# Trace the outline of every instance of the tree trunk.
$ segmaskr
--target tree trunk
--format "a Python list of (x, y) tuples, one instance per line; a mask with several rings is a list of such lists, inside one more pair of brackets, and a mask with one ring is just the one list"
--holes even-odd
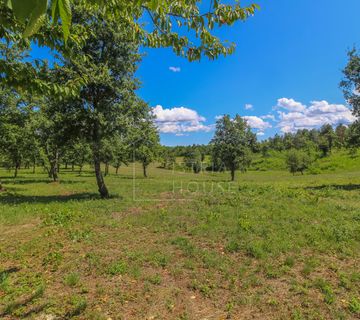
[(72, 167), (71, 171), (74, 172), (74, 163), (72, 163)]
[(68, 164), (66, 160), (65, 165), (65, 170), (69, 169), (68, 168)]
[(95, 122), (94, 125), (92, 137), (92, 141), (93, 141), (92, 145), (93, 157), (95, 174), (98, 187), (98, 190), (100, 194), (101, 198), (109, 198), (109, 192), (106, 186), (101, 170), (100, 152), (101, 146), (101, 139), (100, 139), (98, 123)]
[(109, 193), (104, 180), (101, 170), (101, 163), (97, 154), (94, 153), (94, 166), (95, 172), (98, 188), (99, 193), (102, 198), (109, 198)]
[(14, 174), (14, 178), (17, 178), (18, 172), (19, 167), (20, 167), (18, 163), (16, 163), (15, 166)]
[(143, 165), (143, 174), (146, 179), (147, 177), (147, 167), (144, 163)]
[(235, 181), (235, 169), (231, 169), (231, 181)]
[(83, 167), (82, 163), (79, 168), (79, 175), (81, 175)]
[(107, 176), (109, 173), (109, 164), (107, 163), (105, 163), (105, 174), (103, 175)]
[(53, 179), (54, 182), (57, 182), (58, 180), (58, 151), (56, 150), (53, 155), (53, 159), (52, 157), (50, 164), (50, 168), (49, 177)]
[(116, 167), (116, 175), (118, 175), (118, 171), (120, 166), (116, 166), (115, 169)]
[(32, 173), (35, 174), (36, 166), (36, 160), (34, 160), (33, 164), (33, 168)]

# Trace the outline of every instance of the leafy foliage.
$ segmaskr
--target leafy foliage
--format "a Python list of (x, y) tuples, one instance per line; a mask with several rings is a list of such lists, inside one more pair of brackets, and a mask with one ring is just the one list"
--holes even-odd
[(256, 140), (256, 136), (251, 130), (247, 122), (238, 115), (233, 119), (226, 115), (218, 120), (216, 126), (216, 131), (211, 143), (213, 147), (213, 158), (218, 159), (230, 170), (232, 179), (233, 181), (235, 177), (235, 170), (241, 168), (244, 172), (250, 163), (250, 152), (255, 144)]
[(286, 163), (289, 170), (293, 175), (297, 172), (301, 172), (302, 175), (307, 168), (308, 168), (311, 163), (311, 159), (309, 155), (306, 153), (302, 151), (296, 150), (290, 150), (287, 155), (286, 159)]

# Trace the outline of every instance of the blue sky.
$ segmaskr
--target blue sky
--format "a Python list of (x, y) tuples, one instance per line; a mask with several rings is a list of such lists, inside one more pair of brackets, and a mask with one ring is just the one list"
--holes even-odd
[[(176, 56), (171, 49), (155, 49), (143, 48), (146, 54), (139, 67), (137, 76), (143, 84), (138, 93), (155, 111), (158, 126), (161, 133), (161, 142), (166, 145), (183, 145), (208, 143), (213, 135), (216, 117), (225, 114), (233, 116), (237, 113), (246, 118), (261, 140), (277, 133), (292, 132), (304, 128), (316, 128), (327, 122), (333, 125), (351, 123), (355, 119), (349, 110), (338, 85), (342, 78), (342, 71), (347, 61), (347, 51), (356, 44), (360, 49), (360, 0), (274, 0), (270, 1), (258, 0), (261, 10), (245, 22), (241, 22), (231, 27), (224, 27), (215, 31), (219, 38), (237, 43), (236, 54), (213, 61), (203, 58), (201, 62), (188, 63), (186, 59)], [(47, 49), (33, 46), (32, 57), (52, 59)], [(242, 5), (254, 3), (250, 0), (243, 0)], [(208, 8), (208, 0), (204, 6)]]
[[(360, 0), (278, 0), (268, 1), (260, 0), (261, 11), (244, 23), (239, 23), (232, 27), (225, 27), (218, 32), (221, 38), (237, 42), (237, 49), (234, 55), (214, 61), (209, 61), (205, 58), (200, 62), (189, 63), (184, 59), (175, 56), (170, 49), (146, 49), (147, 54), (140, 66), (137, 75), (142, 82), (142, 87), (139, 91), (140, 96), (153, 107), (159, 105), (156, 110), (161, 119), (159, 126), (162, 132), (161, 137), (162, 143), (168, 145), (206, 143), (211, 139), (216, 116), (224, 114), (250, 116), (249, 123), (260, 128), (254, 129), (263, 139), (277, 132), (290, 132), (300, 128), (311, 128), (329, 122), (335, 125), (340, 122), (347, 123), (353, 120), (351, 114), (344, 109), (345, 101), (338, 85), (342, 77), (341, 71), (347, 60), (346, 51), (355, 45), (360, 46), (360, 20), (358, 16), (360, 9)], [(181, 68), (180, 72), (171, 72), (170, 67)], [(275, 117), (275, 121), (269, 117), (265, 119), (259, 118), (270, 114)], [(246, 103), (253, 107), (246, 110)], [(251, 2), (243, 0), (243, 4)]]

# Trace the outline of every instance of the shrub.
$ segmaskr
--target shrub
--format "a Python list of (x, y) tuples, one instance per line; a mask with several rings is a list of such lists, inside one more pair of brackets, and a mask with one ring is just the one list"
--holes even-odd
[(295, 175), (296, 172), (301, 172), (302, 175), (307, 168), (308, 168), (312, 161), (311, 162), (310, 156), (306, 153), (302, 151), (298, 150), (290, 150), (287, 155), (286, 159), (286, 163), (287, 167), (291, 173)]

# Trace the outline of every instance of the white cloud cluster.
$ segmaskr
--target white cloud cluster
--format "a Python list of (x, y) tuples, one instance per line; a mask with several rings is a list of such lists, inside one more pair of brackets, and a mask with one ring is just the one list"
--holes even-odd
[[(356, 120), (355, 119), (351, 112), (345, 105), (339, 104), (331, 104), (324, 100), (320, 101), (312, 101), (310, 106), (306, 106), (292, 99), (283, 98), (278, 100), (277, 106), (273, 108), (278, 110), (279, 119), (278, 126), (282, 132), (295, 132), (300, 129), (308, 129), (317, 128), (325, 124), (330, 124), (334, 126), (341, 123), (344, 124), (349, 124)], [(278, 109), (283, 109), (286, 111), (281, 111)]]
[[(272, 126), (270, 123), (263, 120), (262, 117), (254, 116), (242, 116), (242, 118), (246, 120), (248, 124), (252, 129), (256, 130), (256, 134), (259, 136), (260, 136), (264, 135), (264, 131), (267, 129), (271, 128)], [(219, 115), (214, 118), (217, 120), (221, 119), (224, 116), (220, 115)]]
[(254, 108), (252, 104), (245, 104), (244, 108), (246, 109), (244, 110), (253, 110), (253, 108)]
[(171, 66), (170, 65), (169, 70), (176, 73), (181, 72), (181, 68), (179, 67)]
[(249, 126), (253, 129), (254, 129), (258, 130), (257, 135), (262, 136), (260, 135), (264, 135), (264, 131), (267, 129), (271, 128), (273, 126), (268, 122), (264, 121), (261, 117), (253, 116), (243, 116), (243, 117), (247, 122)]
[(266, 120), (268, 119), (269, 120), (275, 121), (276, 120), (274, 115), (270, 114), (262, 116), (259, 118)]
[(169, 109), (165, 109), (160, 105), (158, 105), (152, 109), (152, 112), (155, 117), (155, 122), (158, 128), (161, 133), (173, 133), (177, 135), (182, 135), (185, 133), (198, 132), (202, 131), (204, 132), (208, 132), (212, 130), (212, 126), (205, 125), (204, 123), (206, 119), (198, 114), (195, 110), (183, 107), (176, 107)]
[(277, 100), (279, 101), (278, 102), (276, 107), (274, 108), (276, 109), (280, 109), (282, 108), (292, 112), (301, 112), (305, 110), (306, 108), (306, 106), (300, 103), (295, 101), (294, 99), (282, 98)]

